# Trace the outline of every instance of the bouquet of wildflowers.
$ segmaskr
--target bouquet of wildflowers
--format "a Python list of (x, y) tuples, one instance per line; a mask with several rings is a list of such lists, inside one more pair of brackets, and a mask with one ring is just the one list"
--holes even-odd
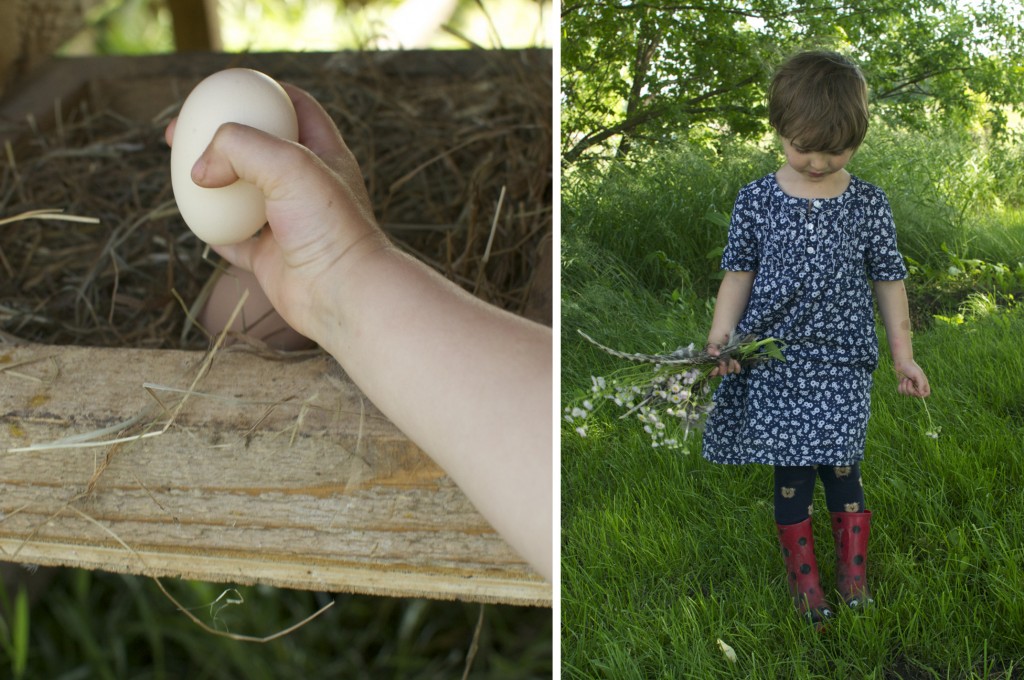
[(717, 357), (709, 354), (706, 347), (699, 350), (692, 344), (667, 354), (656, 355), (622, 352), (602, 345), (583, 332), (578, 331), (584, 338), (607, 353), (631, 362), (606, 377), (592, 376), (590, 394), (576, 403), (565, 407), (564, 418), (581, 438), (587, 436), (588, 416), (609, 403), (625, 411), (619, 419), (633, 418), (640, 421), (654, 448), (663, 447), (689, 452), (688, 443), (691, 433), (701, 430), (707, 415), (712, 409), (710, 372), (724, 359), (735, 359), (744, 367), (770, 359), (784, 360), (779, 342), (773, 338), (758, 340), (753, 336), (731, 336)]

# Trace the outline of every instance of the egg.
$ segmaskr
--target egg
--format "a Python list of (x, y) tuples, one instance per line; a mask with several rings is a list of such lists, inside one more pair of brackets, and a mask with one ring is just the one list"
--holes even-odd
[(208, 188), (198, 186), (191, 178), (191, 170), (222, 124), (230, 122), (245, 124), (281, 138), (298, 141), (298, 125), (295, 110), (286, 92), (275, 80), (258, 71), (242, 68), (232, 68), (215, 73), (202, 80), (190, 93), (183, 103), (175, 128), (171, 153), (171, 179), (173, 193), (181, 215), (187, 226), (203, 241), (214, 246), (238, 243), (252, 236), (266, 223), (265, 201), (261, 191), (253, 184), (241, 179), (226, 187)]

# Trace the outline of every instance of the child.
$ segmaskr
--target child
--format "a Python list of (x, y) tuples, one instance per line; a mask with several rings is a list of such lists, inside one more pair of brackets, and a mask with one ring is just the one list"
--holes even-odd
[(926, 398), (930, 392), (927, 377), (913, 359), (908, 305), (903, 280), (908, 272), (897, 247), (892, 213), (882, 190), (849, 174), (844, 168), (864, 138), (868, 126), (867, 85), (858, 67), (840, 54), (813, 50), (792, 56), (777, 70), (768, 92), (769, 122), (780, 137), (786, 162), (779, 170), (744, 187), (736, 199), (721, 267), (726, 271), (720, 286), (708, 341), (710, 353), (716, 354), (732, 332), (780, 339), (786, 362), (769, 361), (742, 372), (736, 360), (723, 360), (714, 373), (722, 376), (704, 437), (703, 454), (709, 461), (728, 464), (762, 463), (774, 466), (776, 525), (787, 569), (789, 590), (799, 613), (818, 625), (833, 614), (819, 584), (810, 517), (816, 476), (823, 482), (837, 553), (837, 589), (845, 604), (854, 608), (873, 602), (866, 580), (866, 551), (872, 513), (865, 508), (859, 462), (863, 456), (872, 376), (878, 360), (871, 287), (882, 316), (901, 394)]
[[(485, 304), (393, 246), (377, 225), (361, 171), (330, 117), (308, 93), (285, 84), (299, 119), (299, 144), (288, 142), (239, 124), (223, 125), (192, 169), (192, 180), (204, 187), (226, 186), (241, 177), (263, 190), (269, 225), (256, 237), (236, 245), (213, 248), (236, 268), (252, 273), (267, 299), (293, 330), (329, 351), (374, 404), (446, 471), (489, 522), (540, 574), (551, 579), (552, 571), (552, 337), (550, 329)], [(250, 286), (243, 278), (231, 279), (230, 286)], [(174, 122), (166, 131), (167, 143), (173, 143)]]

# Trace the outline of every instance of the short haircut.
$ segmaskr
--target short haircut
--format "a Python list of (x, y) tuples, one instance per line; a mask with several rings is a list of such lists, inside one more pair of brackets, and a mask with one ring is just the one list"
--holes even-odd
[(798, 53), (785, 61), (776, 71), (768, 91), (769, 122), (779, 135), (790, 140), (804, 150), (838, 152), (859, 147), (865, 137), (869, 123), (867, 83), (859, 67), (849, 59), (836, 52), (815, 50)]

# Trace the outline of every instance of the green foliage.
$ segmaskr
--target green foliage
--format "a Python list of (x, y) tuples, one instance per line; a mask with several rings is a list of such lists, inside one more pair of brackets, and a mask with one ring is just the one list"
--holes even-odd
[(925, 263), (920, 263), (908, 257), (908, 267), (914, 283), (908, 290), (910, 301), (917, 327), (928, 327), (932, 318), (949, 323), (962, 324), (967, 318), (983, 316), (996, 311), (1001, 307), (1014, 307), (1019, 299), (1024, 299), (1024, 255), (1012, 265), (972, 258), (963, 258), (956, 255), (943, 243), (940, 250), (948, 256), (946, 267)]
[[(289, 635), (264, 643), (237, 641), (203, 631), (176, 609), (149, 578), (59, 569), (42, 599), (31, 607), (32, 626), (29, 631), (27, 599), (22, 598), (23, 623), (9, 626), (18, 643), (0, 625), (0, 643), (13, 671), (15, 658), (23, 658), (24, 678), (44, 680), (55, 678), (182, 678), (274, 680), (281, 678), (418, 678), (461, 677), (482, 607), (478, 604), (282, 590), (263, 586), (237, 588), (202, 582), (164, 580), (170, 593), (213, 629), (258, 637), (272, 635), (300, 621), (333, 599), (336, 605)], [(551, 613), (549, 609), (486, 605), (470, 678), (545, 678), (551, 674)]]
[(643, 285), (653, 290), (697, 287), (698, 297), (706, 297), (713, 292), (707, 278), (718, 271), (718, 259), (708, 255), (724, 245), (727, 225), (717, 215), (730, 212), (737, 192), (747, 182), (776, 168), (778, 156), (775, 152), (762, 150), (750, 143), (722, 141), (715, 149), (684, 144), (668, 145), (658, 154), (631, 162), (610, 166), (607, 172), (579, 169), (563, 185), (563, 233), (571, 236), (567, 241), (584, 238), (598, 248), (612, 252)]
[(172, 17), (166, 3), (153, 0), (106, 0), (93, 7), (88, 16), (88, 34), (96, 52), (102, 54), (119, 54), (132, 55), (174, 52)]
[(10, 602), (5, 588), (0, 588), (0, 646), (7, 658), (10, 669), (10, 677), (19, 680), (25, 676), (29, 655), (30, 612), (27, 592), (24, 586), (20, 586), (15, 595), (13, 606)]
[(747, 137), (765, 132), (764, 93), (773, 68), (790, 52), (816, 46), (843, 51), (861, 62), (871, 86), (875, 108), (893, 120), (923, 128), (928, 121), (951, 117), (961, 123), (988, 116), (998, 128), (1006, 119), (1001, 104), (1018, 104), (1022, 94), (1021, 70), (1024, 11), (1017, 3), (995, 0), (972, 4), (948, 0), (874, 0), (870, 2), (808, 3), (801, 0), (770, 0), (691, 3), (684, 8), (663, 0), (641, 3), (578, 0), (562, 5), (562, 148), (564, 161), (573, 164), (589, 155), (606, 156), (613, 151), (620, 157), (643, 146), (655, 148), (705, 124)]
[[(550, 38), (544, 26), (549, 7), (526, 0), (504, 0), (488, 2), (457, 0), (444, 17), (427, 17), (437, 22), (436, 27), (421, 20), (410, 33), (408, 6), (404, 17), (397, 11), (403, 7), (401, 0), (363, 0), (351, 3), (339, 0), (218, 0), (210, 4), (216, 6), (223, 50), (231, 52), (260, 51), (302, 52), (319, 50), (397, 48), (393, 43), (397, 32), (405, 36), (404, 41), (427, 42), (432, 49), (457, 49), (478, 46), (486, 48), (550, 46)], [(69, 47), (74, 53), (93, 52), (103, 54), (140, 54), (173, 52), (175, 48), (172, 16), (166, 0), (99, 0), (88, 14), (88, 30)]]

